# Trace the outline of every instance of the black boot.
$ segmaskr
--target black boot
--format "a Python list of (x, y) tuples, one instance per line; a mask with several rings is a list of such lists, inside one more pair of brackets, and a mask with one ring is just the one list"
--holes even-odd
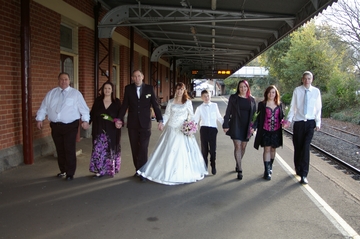
[(216, 170), (215, 162), (211, 162), (211, 169), (212, 167), (211, 171), (213, 175), (216, 175), (217, 171)]
[(237, 174), (237, 178), (238, 180), (242, 180), (243, 178), (242, 170), (241, 172), (240, 170), (236, 172), (239, 172)]
[(264, 164), (264, 174), (263, 178), (267, 180), (271, 180), (270, 167), (271, 162), (267, 161), (265, 161)]
[(270, 159), (270, 174), (272, 174), (272, 170), (274, 159)]

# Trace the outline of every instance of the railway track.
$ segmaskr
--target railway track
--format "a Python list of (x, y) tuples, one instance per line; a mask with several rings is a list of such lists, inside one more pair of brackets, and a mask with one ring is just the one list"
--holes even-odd
[[(321, 154), (322, 155), (327, 159), (328, 159), (335, 164), (340, 166), (346, 173), (351, 175), (355, 180), (360, 180), (360, 169), (348, 162), (344, 160), (322, 148), (312, 143), (311, 142), (311, 147)], [(335, 138), (339, 140), (341, 140), (347, 143), (352, 144), (358, 147), (359, 147), (359, 145), (349, 141), (342, 138), (326, 132), (322, 132), (322, 133)], [(283, 129), (288, 135), (292, 136), (293, 132), (287, 129)], [(359, 136), (355, 135), (353, 135), (357, 137)]]
[[(359, 148), (360, 148), (360, 139), (359, 135), (356, 134), (327, 124), (323, 124), (322, 129), (322, 130), (318, 132), (325, 134), (338, 139), (350, 144), (354, 145)], [(332, 131), (332, 133), (327, 132), (329, 131)]]

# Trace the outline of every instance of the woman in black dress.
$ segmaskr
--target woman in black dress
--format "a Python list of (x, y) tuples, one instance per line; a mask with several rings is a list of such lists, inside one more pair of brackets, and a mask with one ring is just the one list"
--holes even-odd
[(101, 88), (101, 92), (100, 96), (96, 98), (90, 113), (90, 121), (92, 124), (92, 133), (93, 145), (89, 171), (95, 173), (94, 178), (98, 178), (107, 175), (113, 176), (119, 172), (121, 162), (120, 145), (121, 129), (117, 129), (115, 126), (116, 117), (120, 110), (121, 104), (119, 99), (115, 98), (114, 93), (114, 85), (108, 81), (103, 84)]
[(256, 121), (257, 127), (257, 133), (255, 139), (254, 146), (257, 150), (260, 146), (264, 148), (263, 156), (264, 168), (264, 174), (263, 178), (267, 180), (271, 180), (272, 168), (276, 153), (276, 148), (280, 147), (283, 143), (282, 132), (282, 126), (284, 114), (280, 101), (280, 97), (279, 93), (277, 89), (273, 84), (265, 89), (264, 96), (264, 100), (258, 103), (258, 110), (259, 114)]
[(252, 121), (254, 114), (256, 111), (256, 105), (254, 97), (251, 94), (250, 88), (248, 83), (246, 80), (242, 80), (238, 83), (237, 92), (229, 97), (228, 104), (224, 118), (223, 129), (226, 134), (230, 136), (233, 141), (234, 147), (234, 154), (236, 165), (237, 179), (241, 180), (243, 178), (241, 161), (244, 155), (247, 144), (252, 134), (256, 128)]

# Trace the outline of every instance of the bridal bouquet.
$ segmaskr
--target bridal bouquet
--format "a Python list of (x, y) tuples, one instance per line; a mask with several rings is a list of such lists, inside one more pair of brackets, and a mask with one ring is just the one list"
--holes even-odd
[(184, 135), (189, 136), (194, 135), (192, 134), (196, 133), (197, 129), (197, 125), (194, 121), (186, 120), (185, 120), (182, 126), (181, 131)]
[(290, 110), (290, 107), (286, 106), (285, 109), (284, 116), (282, 120), (281, 119), (281, 124), (284, 125), (282, 126), (286, 128), (290, 126), (290, 122), (287, 120), (288, 114)]

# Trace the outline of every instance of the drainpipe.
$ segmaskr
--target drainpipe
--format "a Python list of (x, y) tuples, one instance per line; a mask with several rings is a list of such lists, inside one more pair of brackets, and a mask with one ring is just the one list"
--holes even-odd
[(98, 24), (101, 7), (101, 3), (99, 1), (94, 7), (94, 23), (95, 27), (94, 36), (94, 98), (95, 100), (98, 96), (99, 86), (99, 47), (98, 28)]
[(33, 164), (34, 162), (33, 144), (32, 119), (32, 109), (30, 77), (30, 0), (22, 0), (21, 3), (21, 75), (22, 109), (22, 119), (23, 141), (23, 155), (25, 164)]
[[(134, 30), (134, 28), (132, 27), (130, 27), (130, 80), (132, 76), (133, 71), (135, 70), (134, 67), (134, 33), (135, 35)], [(141, 67), (140, 65), (138, 69), (142, 68)], [(130, 81), (131, 84), (131, 79)]]

